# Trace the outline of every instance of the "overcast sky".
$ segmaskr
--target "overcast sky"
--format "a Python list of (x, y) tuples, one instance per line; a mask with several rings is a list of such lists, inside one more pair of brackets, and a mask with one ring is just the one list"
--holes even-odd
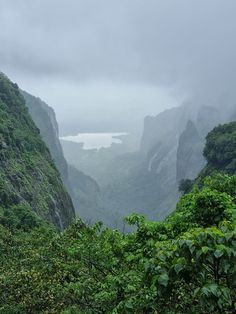
[(236, 95), (236, 0), (0, 0), (0, 69), (4, 72), (21, 87), (44, 100), (55, 109), (62, 131), (70, 130), (97, 131), (128, 131), (133, 126), (141, 125), (143, 117), (148, 114), (156, 114), (162, 110), (188, 100), (198, 103), (233, 102)]

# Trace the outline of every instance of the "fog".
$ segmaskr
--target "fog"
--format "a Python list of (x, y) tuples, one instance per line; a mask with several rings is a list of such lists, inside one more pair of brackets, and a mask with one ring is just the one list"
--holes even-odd
[(63, 133), (107, 131), (112, 132), (125, 132), (141, 127), (143, 116), (156, 114), (164, 109), (189, 101), (195, 103), (222, 104), (235, 101), (236, 64), (235, 60), (236, 52), (236, 4), (235, 0), (116, 0), (0, 0), (0, 69), (27, 91), (39, 96), (55, 109)]

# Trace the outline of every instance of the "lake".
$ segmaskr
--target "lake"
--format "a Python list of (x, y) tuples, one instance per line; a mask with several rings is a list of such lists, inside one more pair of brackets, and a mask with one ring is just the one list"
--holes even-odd
[(99, 149), (103, 147), (105, 148), (109, 147), (114, 143), (122, 143), (122, 139), (116, 137), (118, 137), (123, 136), (128, 134), (123, 132), (124, 133), (80, 133), (76, 135), (72, 136), (68, 136), (60, 137), (60, 139), (67, 141), (69, 141), (79, 143), (84, 143), (83, 148), (86, 149)]

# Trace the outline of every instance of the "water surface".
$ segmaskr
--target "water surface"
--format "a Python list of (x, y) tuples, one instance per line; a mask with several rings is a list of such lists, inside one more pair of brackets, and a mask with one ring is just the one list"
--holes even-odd
[(114, 143), (122, 143), (122, 140), (117, 137), (126, 135), (128, 134), (124, 132), (122, 133), (80, 133), (74, 136), (69, 136), (61, 137), (62, 140), (64, 140), (79, 143), (83, 143), (83, 148), (86, 149), (99, 149), (103, 147), (105, 148), (109, 147)]

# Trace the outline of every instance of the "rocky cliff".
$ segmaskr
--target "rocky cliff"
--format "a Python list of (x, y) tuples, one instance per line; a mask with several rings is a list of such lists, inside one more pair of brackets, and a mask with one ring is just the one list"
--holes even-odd
[(61, 229), (70, 224), (74, 217), (74, 208), (70, 197), (64, 188), (58, 171), (54, 164), (53, 160), (47, 147), (40, 137), (39, 131), (31, 118), (22, 96), (17, 85), (12, 83), (4, 74), (0, 74), (0, 172), (0, 205), (8, 211), (18, 206), (22, 206), (31, 210), (44, 219), (51, 222)]
[(24, 98), (30, 114), (37, 127), (39, 128), (41, 136), (48, 147), (57, 167), (60, 172), (64, 182), (66, 182), (67, 186), (68, 172), (68, 168), (67, 163), (63, 155), (63, 152), (60, 144), (59, 137), (59, 133), (58, 126), (54, 110), (39, 98), (35, 97), (24, 91), (20, 91)]
[(195, 124), (190, 120), (189, 120), (184, 131), (180, 135), (178, 143), (177, 155), (176, 166), (176, 179), (178, 183), (183, 179), (194, 179), (202, 168), (203, 168), (205, 164), (205, 160), (202, 153), (204, 145), (204, 141), (199, 132)]
[[(181, 179), (194, 179), (206, 163), (203, 153), (203, 148), (205, 144), (205, 137), (209, 131), (220, 123), (228, 122), (235, 119), (235, 105), (213, 107), (204, 105), (199, 106), (187, 104), (182, 106), (164, 111), (155, 117), (146, 117), (144, 123), (144, 130), (139, 151), (129, 157), (128, 169), (116, 180), (106, 188), (106, 202), (112, 210), (117, 210), (124, 215), (130, 214), (132, 212), (138, 212), (146, 215), (151, 219), (161, 219), (174, 210), (177, 201), (179, 197), (178, 187)], [(119, 172), (127, 161), (124, 155), (118, 159), (124, 164), (119, 166), (119, 162), (115, 162), (116, 167), (115, 172)], [(139, 156), (138, 163), (136, 157)]]
[(39, 98), (36, 97), (22, 90), (21, 92), (25, 100), (30, 113), (35, 123), (39, 129), (42, 137), (49, 149), (57, 167), (61, 174), (63, 182), (71, 197), (75, 208), (76, 214), (81, 218), (87, 222), (95, 222), (102, 219), (102, 215), (100, 212), (102, 209), (102, 201), (99, 187), (95, 180), (67, 164), (64, 156), (59, 138), (58, 126), (54, 110)]

